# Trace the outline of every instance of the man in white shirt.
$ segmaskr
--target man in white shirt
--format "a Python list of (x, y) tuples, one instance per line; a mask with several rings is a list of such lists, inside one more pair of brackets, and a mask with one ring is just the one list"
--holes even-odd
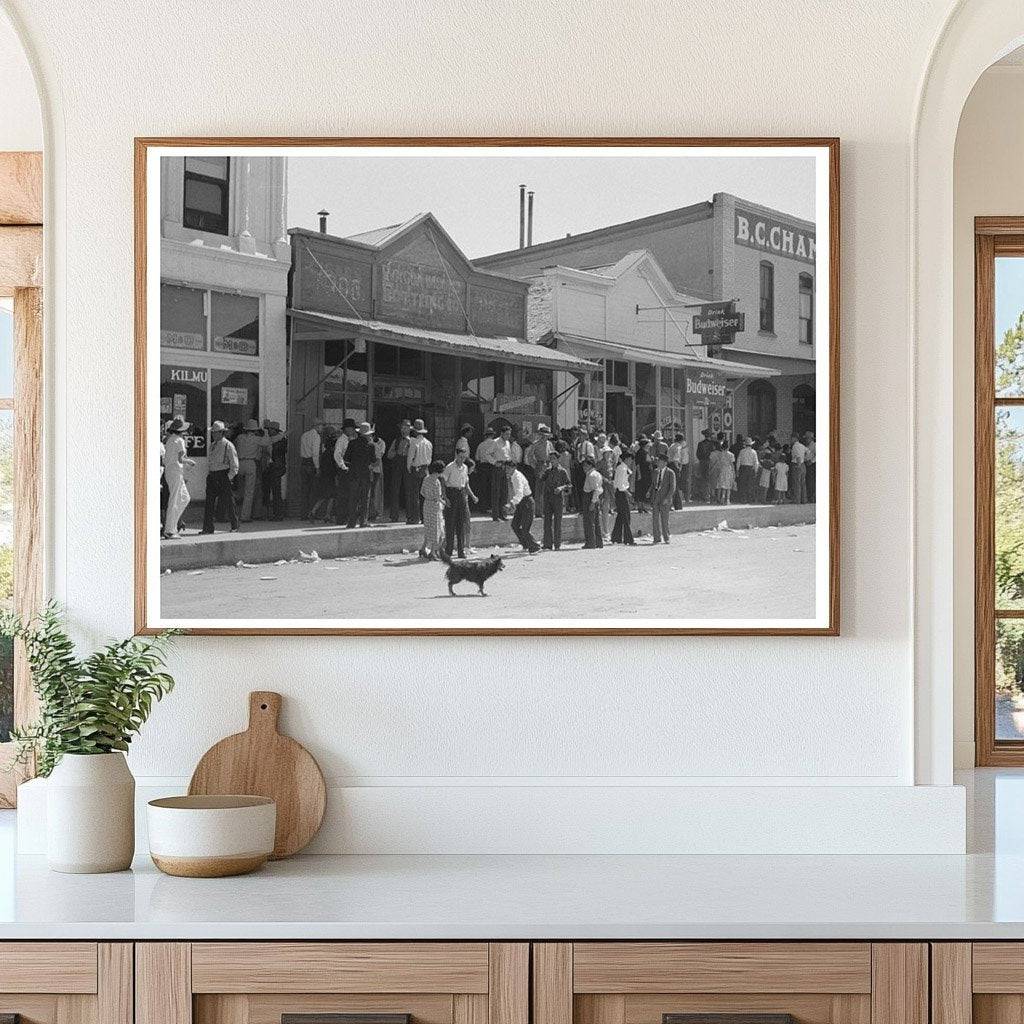
[(631, 529), (630, 518), (631, 513), (629, 495), (633, 474), (634, 455), (630, 452), (624, 451), (614, 470), (613, 479), (615, 494), (616, 517), (611, 537), (611, 544), (619, 543), (631, 546), (635, 544)]
[(799, 435), (794, 433), (791, 440), (790, 457), (790, 496), (793, 503), (798, 504), (803, 504), (807, 502), (806, 474), (806, 467), (805, 462), (807, 449), (800, 440)]
[(484, 432), (484, 437), (477, 447), (475, 455), (479, 506), (480, 510), (484, 511), (493, 510), (494, 500), (494, 495), (498, 489), (495, 481), (496, 443), (494, 430), (488, 427)]
[(508, 503), (513, 507), (513, 515), (511, 525), (513, 531), (524, 548), (531, 554), (540, 550), (540, 546), (532, 536), (532, 525), (535, 515), (535, 507), (532, 491), (524, 475), (513, 462), (509, 461), (504, 464), (505, 477), (508, 494)]
[(603, 548), (603, 539), (599, 522), (599, 508), (605, 480), (597, 469), (593, 458), (589, 457), (583, 460), (584, 476), (581, 513), (583, 519), (585, 543), (584, 548)]
[(312, 426), (300, 436), (300, 459), (301, 517), (309, 520), (314, 501), (316, 479), (319, 471), (322, 439), (323, 420), (317, 419)]
[[(415, 494), (419, 495), (430, 464), (433, 458), (433, 447), (427, 436), (427, 432), (423, 419), (415, 419), (407, 455), (407, 467)], [(416, 523), (422, 522), (422, 503), (419, 499), (412, 503), (412, 509), (406, 511), (415, 517), (411, 522)]]
[(444, 518), (445, 526), (445, 545), (446, 555), (450, 558), (457, 547), (457, 558), (465, 559), (466, 537), (466, 526), (469, 520), (469, 499), (473, 497), (469, 484), (469, 472), (466, 463), (466, 450), (457, 448), (452, 462), (447, 464), (441, 474), (442, 483), (445, 489), (446, 505)]
[[(506, 469), (498, 468), (492, 476), (493, 488), (491, 516), (493, 521), (506, 520), (505, 507), (508, 503), (508, 479)], [(499, 436), (495, 440), (493, 450), (494, 463), (500, 468), (510, 463), (514, 466), (511, 432), (511, 427), (507, 425), (501, 428)]]
[(816, 446), (815, 437), (812, 432), (806, 432), (804, 436), (804, 442), (807, 450), (805, 459), (807, 500), (813, 504), (816, 500)]
[(673, 501), (673, 508), (681, 509), (690, 496), (689, 473), (689, 451), (685, 437), (680, 431), (674, 435), (673, 443), (668, 448), (669, 464), (676, 475), (676, 491)]

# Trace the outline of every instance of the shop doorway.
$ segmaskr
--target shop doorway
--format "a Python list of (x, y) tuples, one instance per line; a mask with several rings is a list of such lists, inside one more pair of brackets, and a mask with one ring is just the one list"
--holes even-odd
[(617, 391), (610, 391), (606, 396), (606, 431), (610, 433), (617, 433), (622, 440), (633, 440), (633, 397), (629, 393)]
[(397, 402), (376, 402), (374, 406), (374, 423), (378, 437), (382, 439), (389, 444), (399, 433), (399, 425), (403, 419), (408, 419), (411, 423), (418, 417), (422, 418), (421, 406)]
[(800, 384), (793, 389), (792, 413), (793, 432), (802, 436), (806, 432), (815, 430), (816, 424), (816, 404), (814, 387), (808, 384)]

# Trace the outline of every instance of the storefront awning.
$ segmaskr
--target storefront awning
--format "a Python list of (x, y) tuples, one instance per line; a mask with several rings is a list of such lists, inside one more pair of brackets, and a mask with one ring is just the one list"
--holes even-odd
[(779, 369), (721, 359), (706, 359), (691, 354), (651, 349), (561, 332), (553, 332), (546, 337), (567, 355), (571, 353), (591, 355), (595, 358), (608, 358), (671, 367), (684, 367), (713, 369), (731, 378), (738, 379), (757, 378), (761, 379), (781, 375)]
[(572, 371), (585, 373), (598, 368), (594, 362), (569, 353), (525, 342), (513, 337), (485, 337), (457, 334), (378, 321), (346, 317), (297, 309), (288, 309), (289, 315), (302, 321), (344, 330), (354, 336), (393, 345), (450, 355), (459, 355), (489, 361), (503, 362), (554, 370)]

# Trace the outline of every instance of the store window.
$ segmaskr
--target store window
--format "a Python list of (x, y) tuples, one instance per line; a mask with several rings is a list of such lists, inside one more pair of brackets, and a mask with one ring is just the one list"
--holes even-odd
[(603, 429), (605, 418), (604, 387), (604, 379), (603, 368), (577, 376), (579, 383), (578, 413), (579, 424), (582, 428), (590, 430)]
[(643, 433), (649, 436), (658, 427), (657, 406), (658, 380), (658, 368), (649, 364), (637, 363), (635, 367), (636, 394), (635, 420), (637, 433)]
[(361, 422), (367, 419), (369, 402), (368, 379), (368, 358), (367, 343), (361, 340), (341, 339), (331, 339), (324, 342), (325, 379), (322, 385), (323, 393), (323, 412), (326, 420), (338, 424), (349, 417)]
[(628, 361), (608, 359), (604, 360), (606, 385), (610, 387), (618, 387), (629, 388), (629, 365)]
[(685, 371), (681, 368), (662, 367), (660, 371), (661, 392), (660, 415), (660, 428), (665, 434), (685, 433)]
[(425, 360), (423, 351), (378, 343), (374, 343), (374, 372), (376, 376), (398, 377), (421, 380), (425, 377)]
[(522, 392), (524, 396), (531, 396), (534, 400), (533, 410), (536, 414), (546, 417), (551, 416), (553, 375), (551, 371), (543, 368), (525, 367), (522, 371)]
[(185, 158), (183, 227), (221, 235), (229, 234), (230, 158), (205, 155)]
[(770, 261), (762, 261), (759, 268), (760, 278), (759, 323), (760, 332), (774, 333), (774, 312), (775, 308), (774, 267)]
[(812, 345), (814, 341), (813, 308), (813, 279), (811, 275), (802, 272), (799, 276), (799, 340), (801, 344)]
[(210, 373), (210, 421), (222, 420), (230, 429), (241, 426), (250, 419), (259, 420), (259, 377), (257, 373), (237, 370), (213, 369)]
[(191, 457), (205, 457), (208, 425), (207, 414), (208, 392), (211, 371), (207, 368), (193, 365), (177, 365), (163, 364), (161, 368), (160, 412), (161, 426), (172, 418), (181, 417), (190, 424), (185, 436), (186, 445)]
[(170, 284), (161, 284), (160, 327), (162, 347), (184, 350), (205, 351), (207, 347), (206, 291)]
[(767, 381), (755, 380), (747, 386), (747, 430), (750, 435), (763, 439), (777, 428), (777, 399), (775, 387)]
[(211, 339), (213, 351), (238, 355), (255, 356), (259, 354), (260, 338), (260, 303), (258, 297), (211, 292)]

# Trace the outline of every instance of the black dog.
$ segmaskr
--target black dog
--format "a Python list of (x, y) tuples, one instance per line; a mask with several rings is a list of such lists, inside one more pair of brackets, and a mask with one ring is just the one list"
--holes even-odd
[(477, 584), (481, 596), (488, 596), (484, 590), (484, 585), (487, 580), (496, 573), (503, 570), (503, 559), (495, 554), (485, 560), (452, 560), (446, 572), (449, 592), (452, 596), (456, 596), (453, 589), (454, 585), (467, 580)]

